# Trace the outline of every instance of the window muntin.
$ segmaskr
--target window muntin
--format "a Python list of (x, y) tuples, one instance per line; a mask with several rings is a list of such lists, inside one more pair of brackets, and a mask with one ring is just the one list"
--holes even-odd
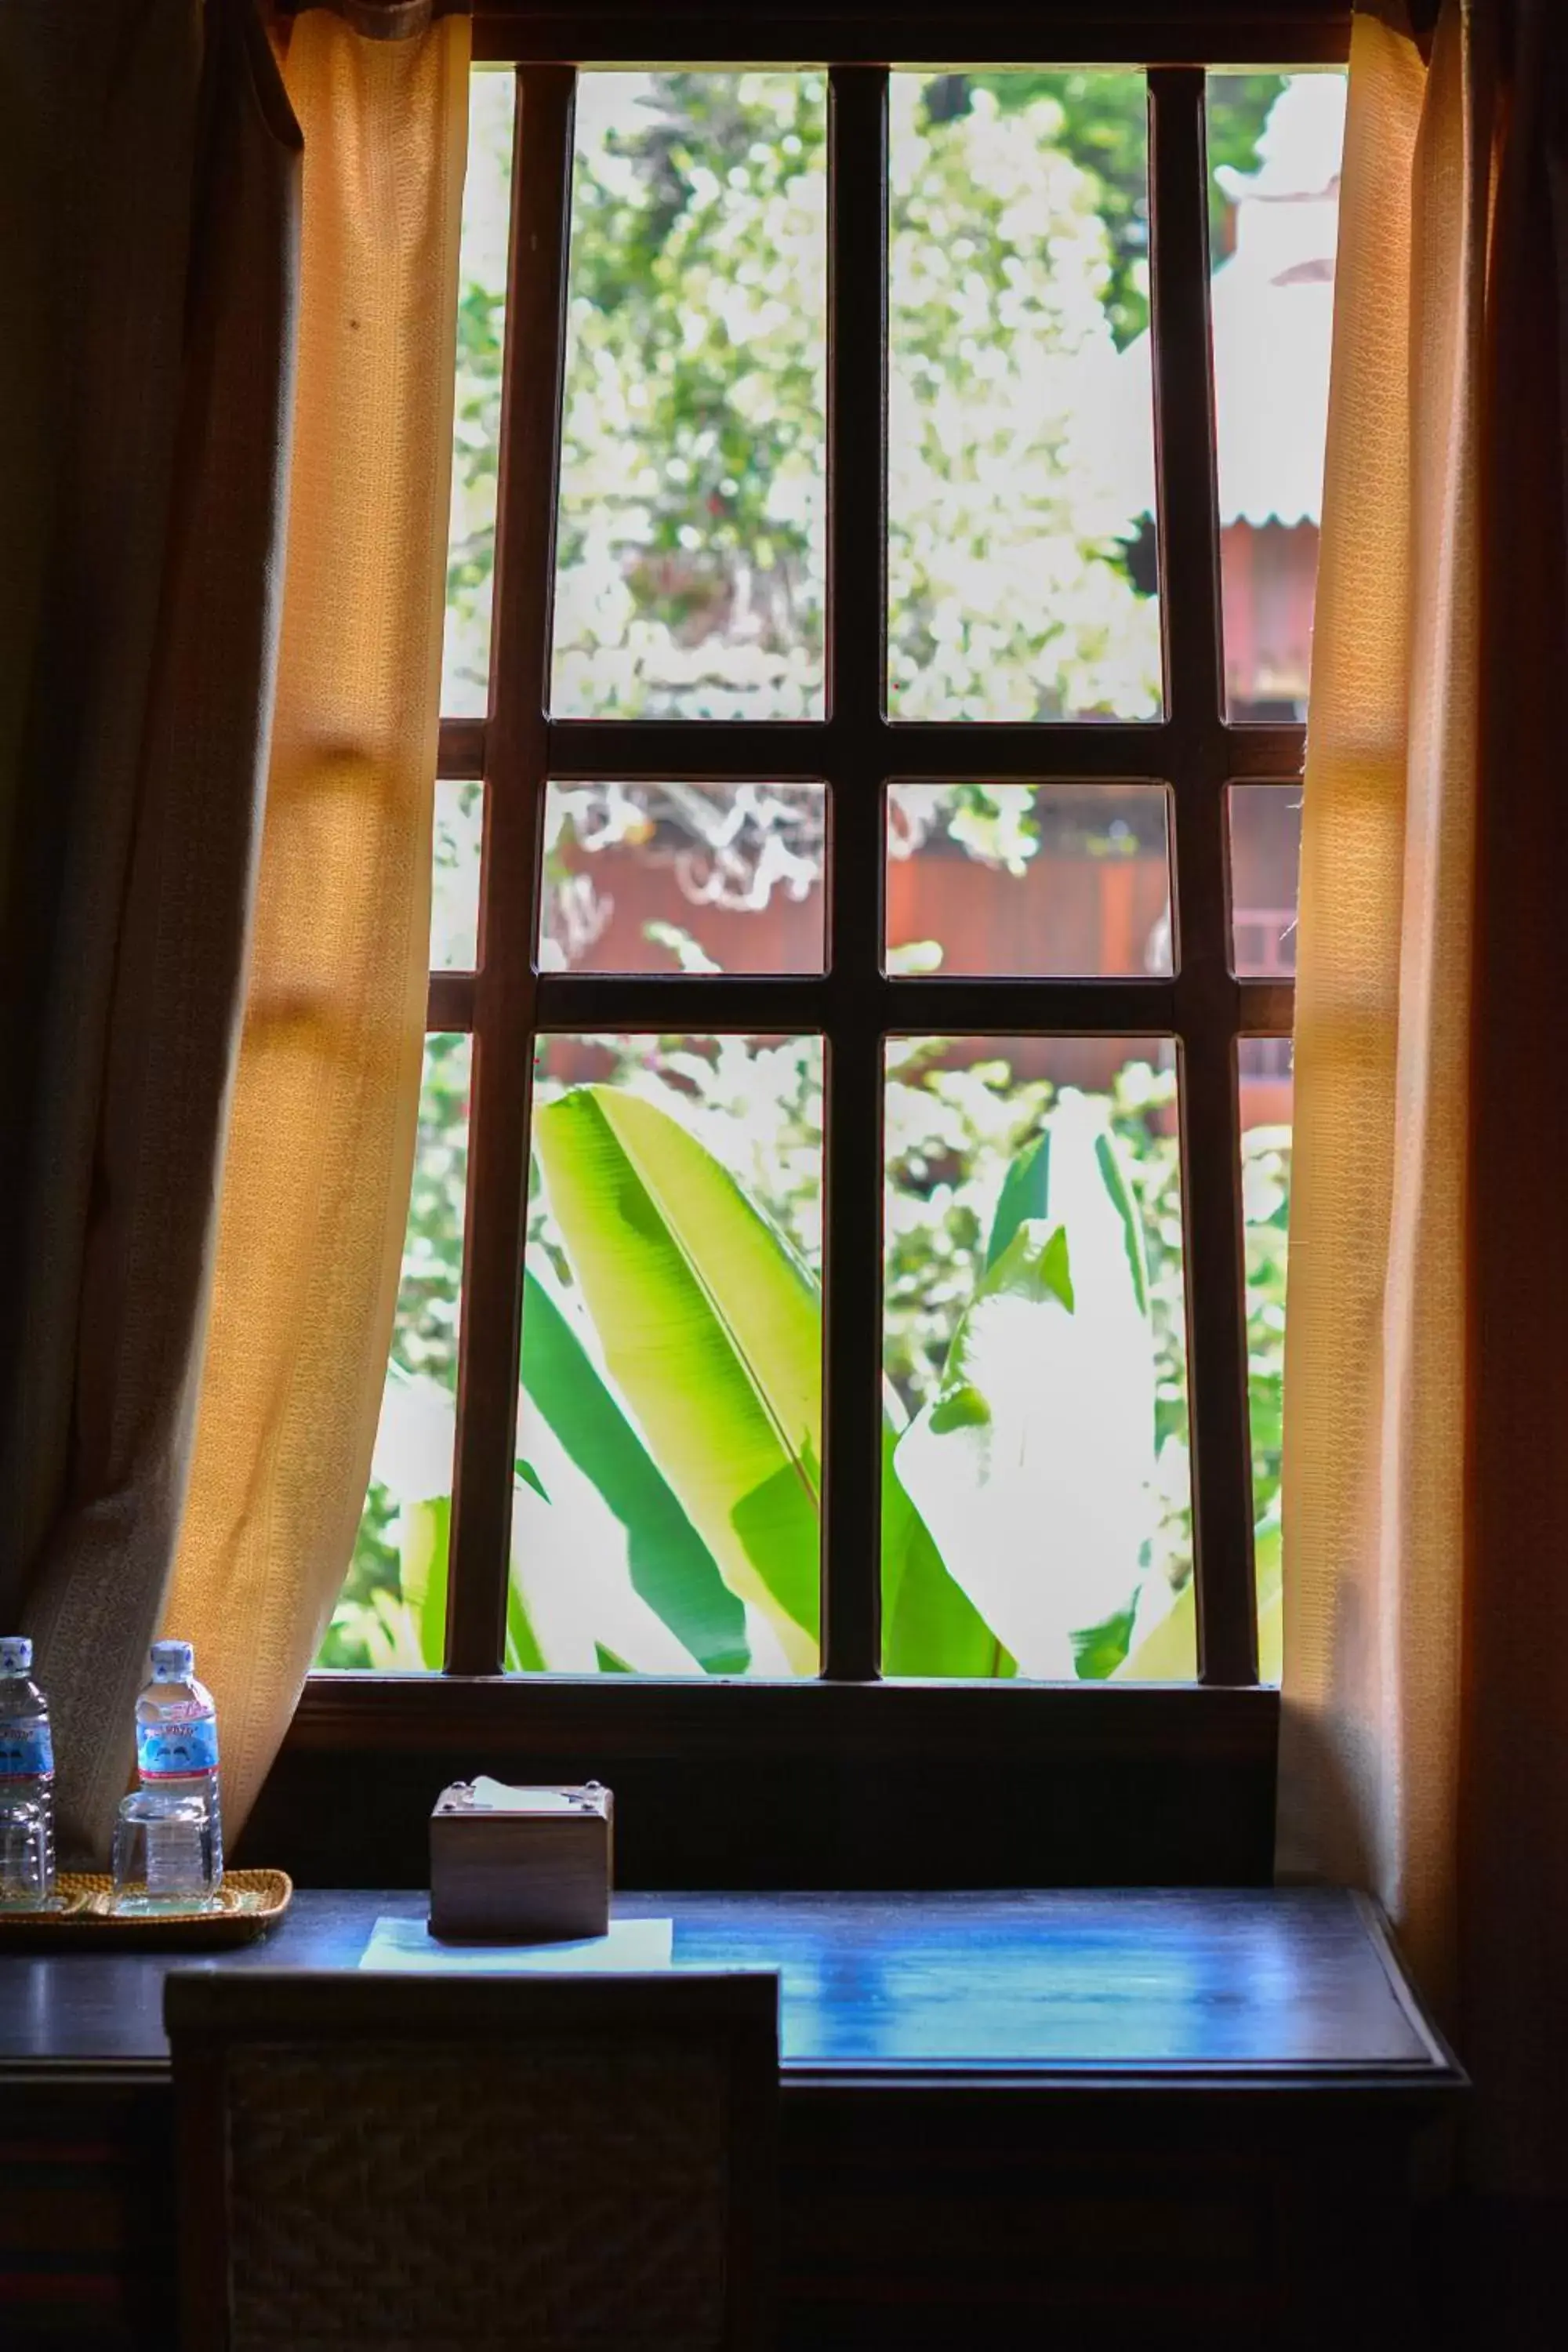
[[(824, 1185), (830, 1380), (824, 1442), (826, 1674), (862, 1673), (876, 1661), (877, 1578), (865, 1570), (879, 1480), (863, 1458), (870, 1419), (847, 1362), (868, 1357), (881, 1307), (864, 1240), (876, 1233), (882, 1037), (1034, 1029), (1100, 1041), (1133, 1029), (1171, 1038), (1183, 1069), (1182, 1150), (1197, 1572), (1168, 1622), (1166, 1674), (1244, 1682), (1252, 1670), (1244, 1412), (1226, 1401), (1244, 1365), (1240, 1296), (1225, 1283), (1240, 1217), (1236, 1032), (1289, 1023), (1289, 985), (1277, 979), (1211, 986), (1215, 939), (1228, 961), (1224, 781), (1285, 782), (1300, 762), (1300, 732), (1276, 725), (1226, 737), (1224, 760), (1199, 748), (1208, 644), (1217, 677), (1218, 612), (1206, 611), (1199, 553), (1215, 530), (1202, 425), (1207, 393), (1193, 356), (1202, 206), (1193, 203), (1201, 76), (1172, 69), (1151, 78), (1157, 128), (1152, 266), (1152, 366), (1160, 392), (1161, 568), (1171, 731), (1098, 718), (1091, 748), (1082, 729), (1030, 727), (1028, 751), (1001, 724), (896, 724), (882, 745), (862, 719), (866, 601), (845, 593), (875, 573), (865, 532), (829, 538), (828, 651), (835, 697), (822, 719), (757, 730), (754, 750), (721, 719), (686, 727), (536, 719), (547, 698), (542, 629), (555, 544), (554, 509), (532, 490), (501, 490), (511, 611), (487, 727), (465, 726), (459, 703), (443, 734), (443, 773), (485, 789), (491, 814), (480, 972), (433, 971), (431, 1021), (473, 1028), (492, 1077), (478, 1088), (476, 1164), (470, 1201), (467, 1436), (459, 1444), (459, 1521), (447, 1638), (447, 1664), (467, 1673), (503, 1663), (508, 1544), (499, 1540), (515, 1474), (515, 1436), (498, 1413), (498, 1339), (521, 1313), (522, 1220), (506, 1168), (523, 1166), (514, 1070), (526, 1034), (826, 1034), (829, 1073)], [(1182, 966), (1173, 976), (984, 982), (956, 972), (879, 976), (884, 836), (868, 820), (880, 792), (912, 768), (915, 780), (984, 772), (1055, 788), (1171, 790)], [(755, 981), (687, 960), (668, 979), (589, 970), (526, 971), (544, 845), (546, 778), (569, 790), (597, 771), (648, 787), (671, 775), (827, 784), (826, 835), (838, 863), (821, 883), (833, 916), (829, 971)], [(876, 180), (864, 141), (833, 157), (838, 194), (830, 304), (841, 370), (827, 455), (841, 509), (864, 519), (880, 499), (862, 456), (880, 404), (872, 306), (845, 302), (849, 284), (865, 298)], [(532, 367), (512, 363), (510, 434), (526, 447), (549, 446), (562, 352), (550, 341), (551, 288), (517, 279), (511, 292)], [(536, 159), (516, 197), (533, 249), (552, 249), (551, 157)], [(532, 68), (535, 135), (550, 146), (569, 122), (571, 75)], [(849, 68), (835, 76), (839, 121), (874, 121), (876, 74)], [(493, 1277), (516, 1245), (517, 1300)], [(476, 1402), (473, 1367), (484, 1361), (492, 1395)]]

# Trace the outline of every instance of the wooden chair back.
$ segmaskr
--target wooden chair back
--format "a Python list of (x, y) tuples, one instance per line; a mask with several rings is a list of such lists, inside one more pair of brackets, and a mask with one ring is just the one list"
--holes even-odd
[(758, 1971), (626, 1978), (384, 1976), (243, 1968), (171, 1973), (164, 1996), (176, 2097), (182, 2314), (184, 2352), (752, 2352), (771, 2340), (778, 2073), (776, 1975)]

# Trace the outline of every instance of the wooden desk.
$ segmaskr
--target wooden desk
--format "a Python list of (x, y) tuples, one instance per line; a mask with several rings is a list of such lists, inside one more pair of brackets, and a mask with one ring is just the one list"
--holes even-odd
[[(1451, 2110), (1465, 2080), (1408, 1989), (1373, 1906), (1339, 1890), (1165, 1893), (626, 1895), (621, 1913), (675, 1916), (675, 1964), (776, 1966), (782, 1979), (785, 2344), (817, 2347), (1003, 2344), (1029, 2324), (1055, 2322), (1059, 2343), (1235, 2345), (1372, 2342), (1405, 2308), (1414, 2151)], [(0, 2342), (29, 2341), (8, 2319), (74, 2313), (101, 2345), (155, 2341), (155, 2273), (169, 2244), (167, 2052), (162, 2027), (163, 1979), (176, 1956), (55, 1955), (0, 1959)], [(378, 1915), (421, 1916), (419, 1895), (301, 1892), (279, 1930), (223, 1965), (354, 1967)]]

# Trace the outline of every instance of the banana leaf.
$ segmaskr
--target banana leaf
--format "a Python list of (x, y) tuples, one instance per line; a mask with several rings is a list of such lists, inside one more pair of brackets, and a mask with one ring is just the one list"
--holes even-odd
[(400, 1584), (403, 1599), (411, 1610), (424, 1664), (433, 1670), (440, 1670), (445, 1660), (451, 1507), (449, 1496), (441, 1495), (403, 1504), (399, 1520)]
[[(533, 1458), (519, 1459), (513, 1494), (512, 1564), (507, 1606), (505, 1663), (510, 1671), (596, 1671), (600, 1644), (639, 1672), (687, 1675), (700, 1671), (698, 1661), (635, 1590), (628, 1570), (626, 1533), (602, 1497), (542, 1422), (530, 1431)], [(428, 1379), (397, 1375), (387, 1384), (372, 1473), (398, 1503), (402, 1598), (425, 1664), (437, 1669), (444, 1662), (455, 1408), (450, 1393)]]
[(447, 1571), (456, 1425), (456, 1405), (449, 1392), (426, 1378), (410, 1375), (393, 1366), (384, 1390), (371, 1466), (372, 1481), (383, 1486), (398, 1506), (395, 1533), (400, 1557), (400, 1595), (424, 1665), (438, 1671), (445, 1659)]
[[(1192, 1682), (1197, 1677), (1195, 1588), (1190, 1578), (1163, 1618), (1135, 1644), (1116, 1675), (1121, 1681)], [(1282, 1678), (1282, 1621), (1281, 1527), (1277, 1515), (1258, 1526), (1254, 1538), (1258, 1619), (1258, 1675), (1262, 1684), (1278, 1685)]]
[(1258, 1620), (1258, 1675), (1262, 1684), (1279, 1685), (1283, 1676), (1283, 1613), (1282, 1527), (1277, 1513), (1255, 1530), (1255, 1565)]
[(539, 1111), (534, 1140), (551, 1206), (612, 1381), (637, 1422), (653, 1458), (733, 1595), (767, 1613), (795, 1672), (816, 1669), (819, 1617), (821, 1329), (813, 1280), (729, 1172), (668, 1112), (609, 1085), (576, 1087)]
[(521, 1606), (532, 1643), (546, 1669), (584, 1674), (603, 1671), (608, 1656), (616, 1670), (670, 1676), (698, 1675), (700, 1664), (633, 1585), (628, 1570), (626, 1532), (598, 1490), (568, 1454), (546, 1423), (539, 1420), (530, 1431), (530, 1454), (521, 1462), (513, 1496), (510, 1589)]
[[(1118, 1252), (1125, 1261), (1133, 1307), (1141, 1316), (1150, 1312), (1149, 1275), (1142, 1215), (1104, 1112), (1076, 1089), (1065, 1090), (1035, 1139), (1014, 1157), (1002, 1188), (987, 1245), (986, 1268), (995, 1264), (1025, 1220), (1066, 1223), (1076, 1245), (1080, 1286), (1089, 1276), (1091, 1253), (1093, 1277), (1113, 1297), (1121, 1288)], [(1055, 1192), (1052, 1188), (1053, 1143), (1057, 1144)]]
[(889, 1677), (1001, 1678), (1016, 1672), (1013, 1660), (963, 1589), (949, 1573), (931, 1533), (908, 1496), (896, 1466), (898, 1433), (890, 1412), (884, 1418), (881, 1520), (882, 1672)]
[(546, 1671), (546, 1662), (540, 1647), (521, 1591), (514, 1577), (509, 1580), (506, 1609), (503, 1665), (508, 1674)]
[(1189, 1577), (1163, 1615), (1143, 1633), (1134, 1634), (1126, 1656), (1114, 1670), (1116, 1680), (1127, 1682), (1194, 1683), (1197, 1671), (1195, 1596), (1194, 1580)]
[(665, 1479), (590, 1353), (589, 1341), (542, 1251), (531, 1254), (525, 1281), (521, 1359), (522, 1399), (518, 1442), (525, 1457), (538, 1453), (534, 1424), (542, 1420), (570, 1459), (595, 1488), (625, 1531), (626, 1562), (633, 1587), (708, 1673), (743, 1674), (750, 1663), (743, 1605), (723, 1582), (710, 1552)]
[[(605, 1351), (607, 1375), (594, 1363), (588, 1334), (573, 1328), (546, 1266), (531, 1275), (524, 1322), (524, 1386), (529, 1399), (626, 1527), (634, 1583), (710, 1672), (744, 1671), (745, 1635), (736, 1646), (731, 1609), (744, 1596), (757, 1663), (764, 1672), (810, 1664), (799, 1635), (815, 1628), (821, 1539), (816, 1459), (822, 1349), (817, 1286), (721, 1166), (668, 1115), (612, 1087), (583, 1088), (540, 1115), (539, 1155), (573, 1266), (593, 1312), (593, 1342)], [(883, 1671), (898, 1676), (988, 1676), (1013, 1672), (1012, 1661), (951, 1575), (896, 1474), (896, 1401), (889, 1399), (884, 1431), (882, 1529)], [(752, 1497), (758, 1486), (784, 1526), (768, 1531)], [(617, 1386), (650, 1436), (650, 1453), (619, 1405)], [(698, 1350), (670, 1381), (670, 1357), (689, 1341)], [(793, 1580), (781, 1589), (769, 1578), (786, 1559)], [(708, 1544), (691, 1524), (706, 1499)], [(667, 1304), (676, 1318), (663, 1329), (651, 1319)]]
[(941, 1391), (899, 1442), (894, 1460), (902, 1484), (954, 1580), (1026, 1675), (1044, 1679), (1103, 1678), (1120, 1666), (1131, 1641), (1153, 1523), (1155, 1372), (1141, 1223), (1102, 1113), (1081, 1096), (1065, 1094), (1049, 1116), (1047, 1131), (1020, 1155), (1001, 1193), (984, 1272), (952, 1343)]

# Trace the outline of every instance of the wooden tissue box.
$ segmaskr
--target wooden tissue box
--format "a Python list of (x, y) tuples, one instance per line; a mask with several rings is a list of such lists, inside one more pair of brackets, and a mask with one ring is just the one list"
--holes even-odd
[(542, 1942), (598, 1937), (608, 1932), (613, 1852), (613, 1796), (595, 1782), (580, 1787), (512, 1788), (482, 1777), (471, 1784), (458, 1782), (442, 1791), (430, 1822), (430, 1933), (441, 1939), (471, 1942)]

